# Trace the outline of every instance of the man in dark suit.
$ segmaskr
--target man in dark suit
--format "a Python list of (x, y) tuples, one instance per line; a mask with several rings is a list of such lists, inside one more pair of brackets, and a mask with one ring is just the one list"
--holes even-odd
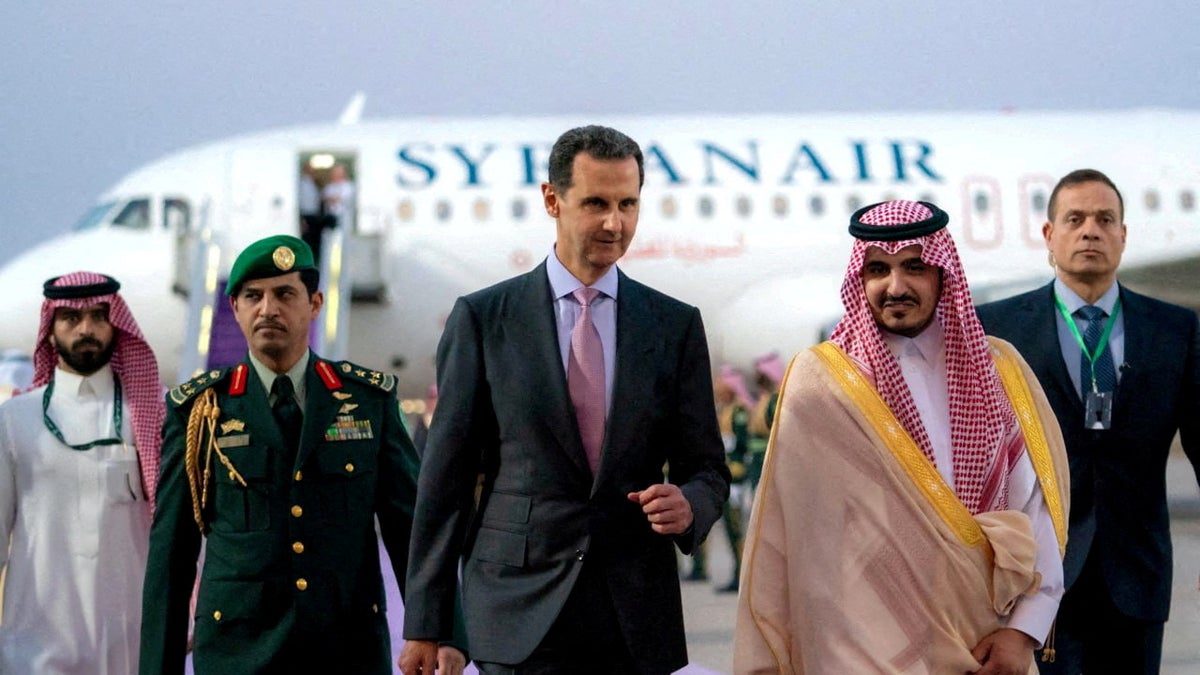
[(1122, 199), (1114, 183), (1098, 170), (1077, 170), (1064, 177), (1053, 190), (1043, 231), (1056, 281), (1036, 290), (977, 309), (987, 332), (1012, 342), (1034, 370), (1060, 423), (1069, 454), (1071, 477), (1070, 529), (1064, 564), (1066, 591), (1058, 616), (1052, 651), (1049, 642), (1040, 667), (1043, 673), (1158, 673), (1171, 590), (1172, 558), (1164, 475), (1172, 440), (1178, 429), (1186, 455), (1200, 474), (1200, 353), (1195, 312), (1129, 291), (1115, 280), (1126, 237)]
[(699, 311), (632, 280), (614, 267), (636, 232), (643, 175), (642, 154), (636, 143), (616, 130), (594, 126), (570, 130), (556, 141), (549, 160), (549, 181), (542, 185), (545, 211), (557, 221), (557, 241), (547, 260), (532, 271), (457, 300), (438, 348), (438, 405), (423, 458), (412, 541), (402, 668), (407, 674), (431, 668), (435, 642), (449, 636), (459, 559), (463, 560), (463, 606), (473, 656), (483, 673), (668, 673), (687, 663), (674, 545), (690, 553), (720, 516), (730, 483), (711, 395), (711, 367)]
[[(163, 435), (163, 462), (144, 588), (140, 672), (145, 675), (184, 672), (190, 604), (202, 534), (208, 536), (196, 607), (193, 652), (195, 673), (391, 673), (392, 665), (375, 519), (398, 580), (404, 580), (416, 487), (418, 458), (400, 420), (393, 377), (348, 363), (324, 361), (308, 349), (309, 328), (323, 304), (312, 252), (302, 240), (281, 235), (254, 242), (235, 260), (228, 284), (229, 299), (250, 349), (247, 358), (235, 367), (208, 372), (170, 391)], [(466, 657), (449, 645), (439, 650), (441, 673), (462, 673)]]

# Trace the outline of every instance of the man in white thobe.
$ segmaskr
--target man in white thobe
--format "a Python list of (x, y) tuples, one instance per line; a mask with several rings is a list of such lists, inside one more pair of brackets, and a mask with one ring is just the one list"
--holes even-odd
[(0, 406), (0, 568), (7, 572), (0, 629), (0, 673), (122, 675), (137, 672), (142, 582), (145, 568), (164, 410), (155, 358), (117, 290), (120, 284), (110, 277), (88, 272), (77, 272), (47, 281), (34, 364), (34, 386)]

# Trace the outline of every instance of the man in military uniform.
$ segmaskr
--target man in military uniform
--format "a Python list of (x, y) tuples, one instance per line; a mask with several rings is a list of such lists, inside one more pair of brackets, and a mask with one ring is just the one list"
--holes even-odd
[[(226, 291), (249, 348), (248, 357), (235, 367), (205, 373), (169, 392), (163, 436), (163, 459), (144, 590), (140, 673), (183, 673), (187, 646), (189, 600), (193, 589), (202, 534), (208, 538), (196, 605), (193, 656), (195, 673), (392, 673), (390, 644), (375, 527), (376, 518), (397, 579), (405, 580), (419, 459), (400, 419), (393, 377), (346, 362), (326, 362), (308, 349), (309, 328), (324, 303), (310, 247), (295, 237), (279, 235), (252, 244), (234, 261)], [(461, 673), (466, 661), (461, 650), (445, 645), (439, 649), (439, 673)]]

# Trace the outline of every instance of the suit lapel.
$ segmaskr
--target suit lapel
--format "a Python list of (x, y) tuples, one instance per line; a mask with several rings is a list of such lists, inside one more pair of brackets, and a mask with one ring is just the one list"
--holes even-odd
[(302, 467), (308, 457), (324, 439), (324, 433), (334, 420), (340, 401), (334, 398), (318, 374), (315, 367), (319, 359), (313, 352), (310, 356), (305, 375), (305, 400), (302, 430), (294, 469)]
[[(549, 279), (544, 262), (524, 277), (503, 320), (504, 340), (520, 347), (517, 351), (525, 362), (520, 366), (524, 376), (531, 379), (529, 391), (545, 393), (531, 397), (527, 404), (534, 407), (534, 419), (542, 420), (575, 465), (584, 472), (590, 473), (566, 383), (566, 375), (562, 363)], [(494, 395), (505, 396), (504, 391)]]
[(1030, 328), (1037, 338), (1031, 342), (1037, 347), (1034, 353), (1025, 357), (1034, 372), (1047, 373), (1051, 376), (1043, 385), (1043, 389), (1053, 389), (1056, 396), (1071, 403), (1077, 410), (1079, 419), (1083, 418), (1083, 404), (1080, 393), (1073, 383), (1063, 357), (1058, 328), (1058, 310), (1054, 294), (1054, 285), (1052, 281), (1038, 293), (1030, 296), (1031, 305), (1024, 308), (1023, 317), (1028, 317), (1031, 324)]
[(601, 462), (596, 481), (597, 485), (617, 467), (628, 465), (623, 456), (630, 448), (637, 447), (630, 435), (637, 433), (636, 416), (641, 415), (641, 407), (652, 400), (654, 378), (649, 375), (657, 369), (656, 351), (661, 345), (661, 338), (654, 329), (655, 323), (642, 286), (618, 270), (618, 303), (616, 337), (616, 359), (612, 399), (613, 403), (608, 413)]
[(1140, 372), (1147, 370), (1149, 366), (1143, 361), (1139, 362), (1137, 357), (1151, 353), (1154, 323), (1146, 305), (1139, 296), (1126, 290), (1122, 285), (1120, 289), (1121, 312), (1124, 316), (1123, 322), (1124, 332), (1123, 363), (1114, 363), (1120, 377), (1114, 399), (1114, 417), (1122, 410), (1126, 408), (1133, 394), (1139, 387), (1136, 381)]

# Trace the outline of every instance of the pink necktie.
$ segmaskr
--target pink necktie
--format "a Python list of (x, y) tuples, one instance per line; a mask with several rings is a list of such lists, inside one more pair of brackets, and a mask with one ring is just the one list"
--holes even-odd
[(589, 465), (594, 475), (599, 467), (605, 424), (605, 372), (603, 351), (599, 334), (592, 320), (589, 304), (599, 295), (599, 290), (584, 287), (573, 292), (573, 296), (580, 305), (580, 310), (572, 332), (567, 374), (569, 394), (573, 405)]

